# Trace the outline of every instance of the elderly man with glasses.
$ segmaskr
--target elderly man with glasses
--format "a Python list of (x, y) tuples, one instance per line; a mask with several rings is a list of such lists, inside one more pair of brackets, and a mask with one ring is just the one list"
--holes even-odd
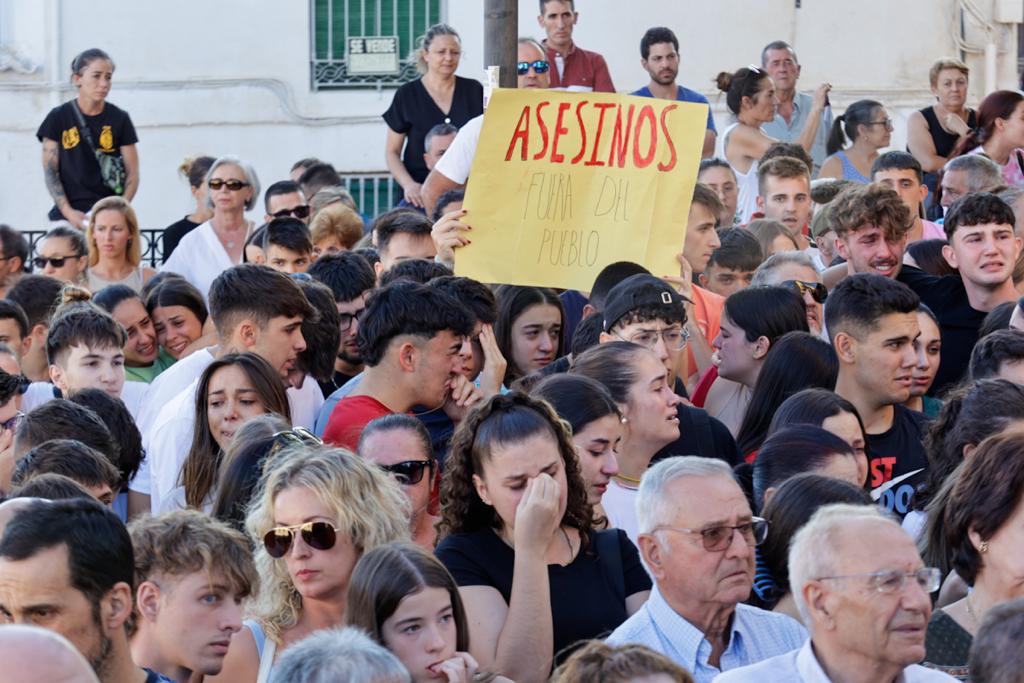
[(810, 639), (799, 649), (719, 676), (718, 683), (826, 682), (843, 681), (882, 683), (924, 683), (956, 680), (949, 675), (917, 665), (925, 656), (925, 636), (932, 609), (929, 595), (938, 589), (941, 577), (939, 569), (924, 567), (913, 540), (893, 519), (874, 507), (839, 504), (821, 507), (793, 539), (789, 557), (790, 580), (796, 604), (810, 632)]
[(636, 502), (641, 556), (656, 585), (647, 603), (606, 639), (611, 644), (639, 643), (660, 652), (688, 670), (697, 683), (709, 682), (719, 673), (755, 663), (797, 649), (806, 639), (806, 630), (793, 619), (742, 604), (751, 592), (755, 563), (754, 548), (767, 537), (767, 521), (752, 516), (750, 506), (727, 465), (718, 460), (689, 456), (665, 459), (644, 473)]

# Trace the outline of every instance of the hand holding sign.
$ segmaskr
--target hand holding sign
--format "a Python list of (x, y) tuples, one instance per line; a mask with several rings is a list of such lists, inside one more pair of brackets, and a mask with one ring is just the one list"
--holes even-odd
[(675, 256), (681, 247), (707, 121), (706, 105), (609, 94), (499, 89), (495, 92), (486, 113), (464, 205), (473, 217), (473, 240), (460, 248), (456, 272), (484, 282), (589, 289), (597, 273), (610, 262), (628, 260), (644, 265), (653, 272), (669, 272), (677, 267)]

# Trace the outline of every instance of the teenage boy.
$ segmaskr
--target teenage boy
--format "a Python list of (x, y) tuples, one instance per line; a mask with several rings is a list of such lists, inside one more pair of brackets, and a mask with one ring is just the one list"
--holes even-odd
[(700, 285), (713, 293), (725, 298), (735, 292), (750, 286), (755, 272), (763, 260), (762, 248), (756, 238), (747, 230), (740, 228), (725, 228), (718, 231), (720, 245), (713, 252), (699, 278)]
[(910, 499), (927, 466), (927, 458), (922, 444), (927, 421), (923, 414), (905, 408), (902, 404), (908, 400), (917, 357), (915, 341), (921, 335), (917, 320), (918, 296), (905, 285), (877, 274), (864, 273), (848, 276), (830, 292), (825, 312), (827, 328), (839, 360), (839, 372), (835, 392), (856, 406), (865, 428), (870, 485), (876, 497), (884, 507), (902, 516), (908, 512)]
[(381, 215), (374, 221), (373, 228), (374, 241), (380, 260), (374, 265), (377, 277), (392, 267), (398, 261), (417, 258), (424, 259), (433, 259), (437, 253), (431, 233), (432, 223), (423, 214), (411, 209), (394, 209)]
[[(307, 347), (301, 329), (304, 320), (315, 316), (315, 312), (294, 280), (265, 266), (250, 264), (243, 264), (226, 270), (215, 279), (210, 289), (210, 315), (218, 335), (218, 346), (197, 351), (168, 370), (176, 370), (186, 363), (161, 390), (159, 402), (155, 405), (152, 395), (147, 401), (157, 414), (142, 428), (147, 455), (132, 485), (132, 489), (151, 496), (151, 508), (155, 513), (175, 504), (165, 499), (178, 487), (179, 472), (190, 446), (194, 428), (194, 403), (200, 375), (215, 358), (231, 352), (253, 352), (265, 359), (279, 374), (285, 384), (296, 368), (297, 356)], [(288, 388), (293, 424), (310, 427), (324, 398), (315, 382), (303, 382), (301, 389)], [(173, 393), (168, 392), (183, 383), (184, 387)]]
[(310, 267), (308, 274), (331, 290), (335, 300), (340, 319), (339, 324), (341, 339), (335, 363), (335, 371), (331, 382), (322, 383), (321, 388), (325, 396), (329, 396), (362, 371), (363, 365), (357, 342), (360, 315), (366, 306), (366, 297), (374, 287), (375, 275), (372, 267), (361, 255), (346, 251), (322, 256)]
[[(609, 292), (603, 311), (603, 328), (599, 342), (627, 341), (644, 346), (656, 353), (673, 380), (689, 336), (685, 330), (687, 314), (682, 297), (667, 282), (648, 274), (641, 273), (626, 278)], [(740, 455), (734, 440), (725, 425), (710, 416), (703, 410), (680, 403), (677, 408), (680, 426), (680, 438), (657, 452), (651, 461), (682, 454), (696, 455), (721, 459), (731, 464), (740, 463)], [(642, 472), (627, 475), (639, 478)], [(683, 393), (677, 383), (675, 392)]]
[(928, 195), (928, 188), (923, 182), (923, 171), (921, 165), (913, 155), (903, 151), (891, 151), (879, 156), (871, 166), (872, 181), (894, 190), (910, 211), (913, 219), (913, 225), (908, 232), (907, 244), (926, 239), (946, 239), (942, 226), (924, 219), (923, 205)]
[(992, 378), (1004, 379), (1024, 386), (1024, 331), (1012, 329), (996, 330), (979, 340), (972, 352), (969, 368), (969, 379), (973, 381)]
[(220, 673), (233, 634), (242, 629), (242, 602), (257, 590), (258, 576), (246, 536), (196, 510), (180, 510), (161, 515), (142, 517), (128, 526), (134, 550), (136, 626), (130, 642), (133, 661), (180, 683)]
[(276, 218), (293, 217), (299, 220), (304, 224), (308, 224), (310, 215), (310, 207), (297, 182), (291, 180), (275, 182), (268, 187), (264, 195), (265, 211), (264, 222), (269, 223)]
[(960, 380), (966, 372), (973, 347), (978, 339), (978, 330), (986, 315), (1001, 303), (1016, 301), (1018, 297), (1012, 278), (1014, 267), (1021, 252), (1022, 240), (1014, 234), (1014, 215), (1012, 209), (993, 193), (971, 193), (956, 201), (948, 210), (943, 224), (949, 244), (943, 247), (943, 254), (948, 262), (959, 271), (958, 275), (935, 277), (913, 267), (903, 266), (898, 279), (911, 287), (935, 313), (938, 320), (942, 338), (941, 362), (930, 392), (936, 396)]
[(408, 412), (415, 406), (442, 407), (456, 421), (467, 406), (479, 399), (480, 395), (460, 372), (462, 361), (460, 354), (473, 331), (473, 317), (457, 300), (435, 288), (406, 281), (396, 281), (371, 295), (361, 319), (358, 340), (365, 366), (359, 385), (334, 407), (323, 433), (323, 441), (355, 450), (363, 427), (373, 419), (392, 413)]
[(763, 213), (765, 218), (781, 222), (796, 242), (800, 250), (807, 250), (811, 246), (804, 232), (809, 223), (813, 207), (810, 194), (810, 171), (806, 163), (793, 157), (782, 156), (773, 158), (758, 167), (758, 189), (757, 206), (759, 211)]
[(21, 355), (21, 363), (24, 374), (34, 382), (50, 382), (45, 347), (50, 318), (63, 285), (59, 280), (48, 276), (32, 274), (21, 277), (7, 293), (6, 299), (19, 305), (26, 314), (28, 322), (28, 332)]
[(582, 49), (575, 45), (572, 35), (580, 14), (574, 10), (574, 0), (540, 0), (540, 13), (537, 19), (539, 26), (546, 32), (546, 38), (542, 41), (546, 51), (546, 57), (551, 67), (550, 88), (582, 92), (616, 92), (605, 59), (598, 53)]
[(856, 187), (845, 191), (829, 204), (829, 217), (836, 235), (836, 250), (847, 263), (829, 269), (825, 274), (825, 284), (831, 286), (844, 276), (859, 273), (872, 273), (895, 279), (900, 272), (908, 233), (913, 224), (913, 215), (895, 191), (880, 184)]
[(295, 218), (275, 218), (265, 226), (262, 244), (264, 262), (275, 270), (286, 274), (303, 273), (308, 269), (313, 259), (312, 255), (313, 247), (309, 230), (303, 222)]
[(58, 501), (35, 501), (18, 511), (6, 525), (0, 544), (0, 613), (6, 623), (40, 625), (67, 638), (91, 665), (101, 683), (172, 683), (169, 679), (136, 665), (132, 660), (127, 631), (133, 608), (134, 560), (131, 540), (124, 525), (113, 512), (95, 501), (80, 498)]

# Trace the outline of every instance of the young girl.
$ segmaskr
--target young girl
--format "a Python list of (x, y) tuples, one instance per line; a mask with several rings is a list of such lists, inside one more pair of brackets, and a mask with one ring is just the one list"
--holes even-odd
[(530, 374), (546, 366), (562, 355), (564, 340), (565, 315), (559, 297), (553, 290), (541, 288), (504, 285), (496, 289), (498, 317), (495, 323), (494, 330), (499, 348), (507, 363), (504, 386), (508, 386), (515, 380)]
[(174, 358), (161, 351), (151, 317), (137, 292), (124, 284), (114, 284), (105, 287), (94, 294), (93, 301), (109, 312), (114, 319), (124, 328), (127, 334), (127, 340), (124, 351), (126, 379), (148, 384), (165, 369), (174, 363)]
[(208, 311), (202, 296), (195, 287), (180, 277), (168, 277), (151, 291), (146, 301), (147, 309), (152, 319), (157, 340), (162, 348), (175, 360), (179, 360), (195, 349), (195, 343), (204, 336), (204, 330), (208, 317)]
[(419, 546), (407, 543), (389, 543), (369, 551), (358, 562), (350, 580), (345, 623), (361, 628), (397, 656), (410, 673), (413, 683), (487, 681), (509, 681), (504, 678), (480, 672), (478, 663), (469, 653), (470, 633), (463, 603), (454, 579), (441, 562)]

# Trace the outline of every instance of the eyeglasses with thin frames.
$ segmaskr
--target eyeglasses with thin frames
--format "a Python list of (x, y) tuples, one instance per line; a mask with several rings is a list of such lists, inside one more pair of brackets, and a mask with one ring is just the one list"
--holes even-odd
[(760, 545), (766, 539), (769, 527), (768, 521), (759, 517), (752, 517), (749, 521), (734, 525), (723, 525), (700, 529), (695, 529), (667, 526), (657, 526), (651, 531), (668, 531), (700, 535), (704, 549), (710, 552), (719, 552), (727, 550), (731, 545), (736, 531), (741, 534), (748, 545), (753, 546)]
[(639, 330), (627, 338), (616, 332), (615, 335), (624, 341), (634, 343), (649, 349), (654, 349), (657, 345), (659, 339), (663, 340), (667, 349), (672, 350), (684, 349), (690, 338), (689, 332), (684, 328), (665, 328), (659, 329)]
[(913, 579), (918, 586), (925, 592), (931, 594), (940, 588), (942, 577), (941, 572), (938, 568), (923, 567), (913, 572), (905, 572), (898, 570), (888, 570), (879, 572), (818, 577), (818, 581), (867, 578), (869, 586), (881, 594), (892, 594), (902, 592), (908, 579)]
[(330, 550), (337, 542), (338, 527), (322, 521), (312, 521), (297, 525), (276, 527), (269, 530), (263, 537), (264, 546), (268, 554), (273, 558), (278, 559), (285, 556), (291, 548), (297, 531), (300, 534), (304, 542), (310, 547), (317, 550)]

